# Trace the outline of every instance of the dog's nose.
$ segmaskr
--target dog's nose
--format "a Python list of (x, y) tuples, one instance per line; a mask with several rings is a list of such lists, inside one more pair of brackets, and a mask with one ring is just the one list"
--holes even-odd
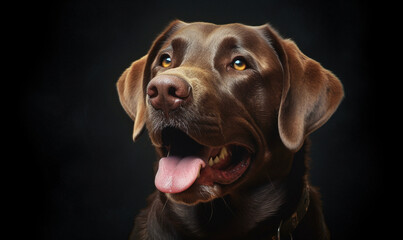
[(147, 87), (147, 94), (149, 97), (151, 105), (156, 109), (163, 110), (166, 116), (171, 112), (190, 100), (191, 96), (191, 86), (184, 80), (178, 77), (170, 75), (161, 75), (152, 79), (149, 83)]

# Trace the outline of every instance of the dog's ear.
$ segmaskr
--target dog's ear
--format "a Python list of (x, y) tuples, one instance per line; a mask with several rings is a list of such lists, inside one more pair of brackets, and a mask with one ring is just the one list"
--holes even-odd
[(117, 87), (120, 101), (124, 109), (130, 117), (134, 122), (133, 139), (136, 140), (140, 133), (141, 133), (145, 123), (145, 106), (143, 92), (143, 73), (147, 58), (147, 55), (132, 63), (132, 65), (123, 72), (117, 83)]
[(134, 122), (133, 139), (135, 141), (141, 133), (145, 125), (146, 118), (145, 89), (147, 83), (150, 79), (151, 75), (151, 66), (159, 50), (171, 34), (177, 30), (181, 26), (187, 25), (183, 21), (175, 20), (169, 24), (153, 43), (148, 54), (140, 59), (132, 63), (130, 67), (126, 69), (117, 82), (117, 87), (120, 101), (124, 109)]
[(285, 52), (287, 61), (285, 70), (287, 71), (282, 96), (278, 119), (278, 123), (280, 136), (286, 147), (293, 151), (297, 151), (302, 145), (307, 135), (314, 131), (326, 122), (336, 110), (344, 94), (342, 85), (338, 78), (332, 73), (324, 68), (317, 62), (305, 56), (291, 40), (283, 40), (282, 44)]
[(283, 39), (268, 25), (266, 25), (266, 32), (270, 38), (270, 42), (277, 54), (283, 68), (283, 87), (278, 119), (279, 134), (282, 141), (287, 148), (295, 152), (299, 150), (308, 134), (309, 134), (324, 124), (335, 111), (344, 95), (342, 84), (336, 76), (324, 68), (317, 62), (309, 58), (302, 53), (293, 41)]

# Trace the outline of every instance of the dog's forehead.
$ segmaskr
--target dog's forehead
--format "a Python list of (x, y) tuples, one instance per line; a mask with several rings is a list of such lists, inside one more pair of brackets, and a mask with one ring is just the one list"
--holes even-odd
[(259, 41), (259, 42), (264, 41), (263, 36), (257, 29), (256, 27), (249, 26), (237, 23), (231, 24), (222, 25), (218, 25), (210, 23), (190, 23), (183, 27), (170, 37), (173, 39), (179, 38), (184, 40), (188, 43), (198, 44), (202, 44), (208, 47), (212, 47), (221, 43), (224, 39), (233, 38), (239, 40), (239, 44), (247, 45), (254, 42)]

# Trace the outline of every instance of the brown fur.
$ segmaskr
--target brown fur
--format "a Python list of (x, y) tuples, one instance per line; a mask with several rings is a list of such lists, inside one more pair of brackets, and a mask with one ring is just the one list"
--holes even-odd
[[(137, 138), (145, 125), (160, 157), (166, 156), (167, 152), (163, 141), (164, 129), (174, 128), (184, 132), (200, 146), (218, 147), (233, 143), (248, 149), (251, 155), (251, 162), (246, 172), (232, 184), (216, 184), (206, 187), (195, 183), (182, 193), (166, 194), (156, 191), (148, 198), (148, 205), (136, 219), (131, 239), (269, 239), (274, 236), (281, 220), (288, 218), (295, 210), (304, 185), (308, 183), (307, 136), (326, 122), (335, 111), (343, 96), (342, 85), (336, 77), (317, 62), (304, 55), (293, 41), (283, 38), (268, 25), (252, 27), (239, 24), (219, 25), (203, 23), (186, 23), (174, 20), (154, 42), (148, 54), (135, 62), (122, 75), (117, 84), (119, 94), (122, 105), (134, 122), (133, 139)], [(174, 76), (187, 82), (192, 88), (192, 100), (167, 115), (150, 105), (147, 89), (149, 82), (157, 76)], [(311, 201), (306, 215), (293, 233), (294, 239), (328, 239), (329, 235), (322, 213), (320, 196), (316, 188), (310, 187)], [(246, 71), (238, 72), (231, 68), (230, 63), (237, 56), (243, 56), (250, 66)], [(172, 67), (164, 69), (158, 65), (163, 53), (173, 56)]]

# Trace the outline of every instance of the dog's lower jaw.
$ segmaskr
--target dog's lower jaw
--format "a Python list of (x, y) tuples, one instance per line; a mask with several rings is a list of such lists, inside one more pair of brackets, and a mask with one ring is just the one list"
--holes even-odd
[(200, 185), (196, 186), (196, 185), (190, 187), (189, 189), (184, 192), (172, 194), (170, 193), (165, 193), (166, 197), (169, 199), (167, 200), (177, 203), (187, 205), (195, 205), (199, 203), (204, 203), (209, 202), (213, 200), (222, 196), (222, 190), (220, 186), (216, 184), (215, 184), (211, 186)]

